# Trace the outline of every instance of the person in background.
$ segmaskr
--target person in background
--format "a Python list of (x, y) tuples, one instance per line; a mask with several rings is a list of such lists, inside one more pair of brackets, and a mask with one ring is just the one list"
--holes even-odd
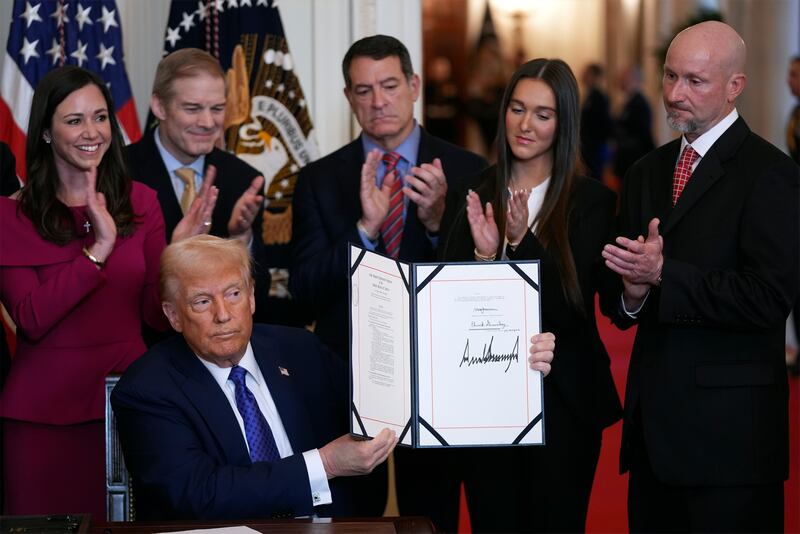
[(609, 97), (602, 89), (604, 70), (600, 64), (594, 63), (588, 65), (584, 70), (581, 77), (584, 93), (580, 117), (580, 152), (589, 176), (602, 182), (605, 167), (608, 160), (609, 151), (608, 142), (612, 134), (613, 125), (610, 113)]
[[(40, 82), (33, 96), (26, 145), (27, 182), (12, 198), (0, 197), (0, 300), (17, 326), (17, 349), (0, 397), (0, 413), (4, 427), (3, 473), (5, 492), (4, 514), (16, 515), (88, 512), (97, 518), (105, 518), (104, 378), (111, 373), (120, 373), (146, 350), (139, 330), (142, 319), (154, 328), (163, 329), (168, 325), (160, 309), (157, 291), (158, 261), (165, 244), (163, 220), (154, 191), (129, 179), (122, 156), (123, 140), (106, 84), (95, 74), (73, 65), (52, 70)], [(172, 234), (176, 240), (202, 231), (217, 195), (214, 187), (205, 188)]]
[(252, 324), (255, 305), (250, 257), (243, 242), (202, 235), (168, 246), (161, 259), (160, 289), (163, 310), (175, 330), (181, 334), (155, 346), (127, 370), (114, 389), (111, 398), (125, 460), (136, 489), (137, 519), (244, 519), (264, 517), (326, 516), (348, 514), (351, 498), (339, 477), (366, 474), (386, 459), (398, 440), (394, 432), (386, 428), (371, 440), (358, 440), (347, 433), (347, 391), (346, 368), (341, 360), (304, 329)]
[[(420, 94), (420, 79), (413, 71), (408, 49), (394, 37), (375, 35), (360, 40), (352, 45), (343, 59), (344, 93), (356, 118), (363, 130), (359, 138), (323, 158), (308, 164), (300, 171), (293, 200), (293, 233), (290, 284), (294, 299), (310, 310), (318, 337), (345, 360), (349, 359), (348, 246), (350, 242), (405, 261), (430, 261), (434, 259), (448, 188), (486, 166), (482, 158), (431, 135), (418, 125), (413, 116), (414, 105)], [(430, 451), (397, 451), (398, 473), (408, 474), (408, 488), (398, 475), (398, 497), (402, 511), (404, 499), (422, 499), (419, 482), (426, 472), (426, 465), (402, 463), (414, 452), (412, 462), (425, 462)], [(359, 482), (365, 485), (357, 515), (382, 515), (386, 504), (387, 490), (386, 469), (381, 469)], [(431, 480), (423, 486), (434, 487), (437, 481)], [(432, 451), (431, 462), (435, 464), (436, 451)]]
[(616, 202), (614, 193), (600, 183), (579, 174), (579, 106), (577, 81), (568, 65), (560, 59), (537, 59), (525, 63), (512, 75), (502, 100), (497, 164), (485, 170), (455, 204), (447, 204), (441, 259), (447, 261), (540, 260), (541, 269), (542, 330), (553, 333), (557, 341), (550, 376), (544, 381), (545, 431), (546, 446), (536, 447), (476, 449), (463, 452), (463, 473), (472, 526), (475, 531), (526, 532), (584, 532), (588, 505), (604, 429), (621, 418), (621, 406), (611, 375), (609, 357), (599, 336), (595, 318), (595, 297), (600, 290), (606, 310), (613, 310), (616, 296), (604, 282), (601, 252), (612, 228)]
[(460, 100), (459, 89), (453, 78), (452, 66), (450, 60), (443, 56), (436, 56), (429, 62), (427, 79), (425, 85), (425, 121), (426, 129), (433, 135), (452, 143), (457, 143), (459, 135), (459, 122)]
[(798, 166), (787, 155), (751, 131), (735, 107), (745, 87), (746, 45), (733, 28), (719, 21), (708, 21), (684, 29), (670, 42), (663, 70), (663, 99), (669, 125), (683, 135), (633, 164), (623, 185), (617, 238), (602, 251), (608, 267), (620, 276), (616, 324), (623, 328), (638, 323), (627, 379), (620, 470), (629, 472), (628, 513), (630, 532), (783, 532), (784, 483), (789, 469), (788, 388), (784, 357), (786, 317), (797, 300), (800, 245)]
[(268, 296), (270, 279), (262, 237), (262, 190), (264, 179), (257, 170), (235, 156), (214, 146), (221, 136), (226, 104), (225, 76), (217, 59), (201, 49), (185, 48), (173, 52), (160, 61), (156, 70), (151, 99), (151, 110), (160, 123), (154, 130), (146, 132), (142, 139), (126, 148), (127, 163), (133, 178), (157, 191), (168, 237), (190, 206), (193, 198), (208, 180), (218, 188), (219, 194), (212, 216), (205, 221), (211, 235), (238, 238), (247, 244), (254, 258), (257, 301), (262, 308)]
[(651, 108), (646, 98), (641, 91), (642, 76), (639, 67), (628, 67), (620, 72), (618, 79), (618, 86), (625, 96), (625, 102), (615, 125), (615, 147), (613, 167), (614, 173), (619, 180), (623, 180), (628, 168), (637, 160), (651, 151), (655, 148), (652, 133), (652, 115)]
[(469, 62), (469, 74), (466, 82), (465, 111), (467, 115), (474, 123), (479, 134), (479, 146), (473, 147), (475, 151), (490, 159), (495, 152), (495, 146), (497, 131), (497, 119), (499, 107), (509, 72), (497, 36), (493, 34), (487, 34), (480, 37), (475, 51)]

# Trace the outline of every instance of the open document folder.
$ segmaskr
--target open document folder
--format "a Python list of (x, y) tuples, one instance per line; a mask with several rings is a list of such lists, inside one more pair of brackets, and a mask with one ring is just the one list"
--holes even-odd
[(544, 443), (541, 372), (530, 369), (528, 360), (531, 336), (541, 332), (539, 261), (407, 264), (350, 244), (349, 256), (350, 280), (351, 434), (372, 437), (388, 426), (400, 435), (399, 444), (414, 447), (533, 445)]

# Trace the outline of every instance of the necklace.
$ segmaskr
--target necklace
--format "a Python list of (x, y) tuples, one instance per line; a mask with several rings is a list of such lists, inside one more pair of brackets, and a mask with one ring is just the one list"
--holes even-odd
[(83, 224), (86, 234), (88, 234), (92, 226), (89, 220), (87, 218)]

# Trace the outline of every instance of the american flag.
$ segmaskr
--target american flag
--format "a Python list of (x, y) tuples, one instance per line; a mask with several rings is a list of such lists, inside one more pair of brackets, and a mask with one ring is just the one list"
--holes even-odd
[(32, 96), (39, 81), (49, 70), (65, 64), (81, 66), (100, 75), (110, 90), (115, 104), (117, 116), (127, 142), (135, 142), (141, 135), (131, 90), (125, 69), (119, 14), (114, 0), (15, 0), (12, 11), (11, 25), (0, 83), (0, 140), (10, 145), (15, 155), (19, 177), (25, 178), (25, 142)]

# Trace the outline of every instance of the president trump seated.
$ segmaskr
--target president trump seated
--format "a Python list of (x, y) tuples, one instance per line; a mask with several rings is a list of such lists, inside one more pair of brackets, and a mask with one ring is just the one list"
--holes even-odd
[(300, 329), (252, 324), (255, 306), (249, 254), (242, 242), (201, 235), (168, 245), (161, 259), (161, 297), (163, 310), (178, 335), (154, 347), (127, 369), (111, 396), (125, 460), (135, 486), (137, 519), (222, 519), (346, 515), (351, 505), (345, 477), (369, 473), (389, 455), (397, 441), (395, 433), (386, 429), (370, 441), (359, 441), (347, 434), (348, 382), (345, 366), (310, 333)]

